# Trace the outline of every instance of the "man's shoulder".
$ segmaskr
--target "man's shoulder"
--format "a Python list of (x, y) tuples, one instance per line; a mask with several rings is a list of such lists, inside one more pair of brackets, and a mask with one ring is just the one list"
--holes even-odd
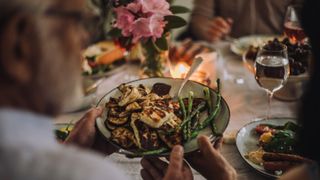
[[(108, 161), (101, 155), (70, 146), (65, 146), (59, 145), (52, 148), (47, 148), (41, 149), (23, 146), (23, 149), (16, 147), (12, 147), (0, 150), (3, 152), (1, 159), (5, 160), (0, 163), (0, 167), (6, 169), (5, 173), (12, 175), (17, 178), (11, 178), (14, 179), (19, 179), (25, 177), (35, 177), (31, 179), (35, 179), (76, 179), (126, 179), (122, 171), (112, 163)], [(0, 176), (1, 178), (3, 172), (0, 171)]]

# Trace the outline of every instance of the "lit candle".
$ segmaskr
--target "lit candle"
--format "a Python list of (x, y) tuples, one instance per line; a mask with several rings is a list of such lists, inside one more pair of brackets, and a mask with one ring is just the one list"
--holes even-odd
[(183, 62), (178, 62), (171, 71), (171, 73), (170, 71), (172, 77), (175, 78), (184, 78), (186, 74), (190, 68), (190, 67), (187, 63)]
[[(187, 63), (183, 62), (179, 62), (176, 64), (171, 68), (170, 69), (171, 76), (174, 78), (184, 78), (189, 70), (190, 68), (190, 67)], [(208, 74), (206, 72), (199, 69), (197, 70), (196, 70), (190, 78), (190, 80), (196, 81), (204, 84), (209, 85), (208, 80)]]

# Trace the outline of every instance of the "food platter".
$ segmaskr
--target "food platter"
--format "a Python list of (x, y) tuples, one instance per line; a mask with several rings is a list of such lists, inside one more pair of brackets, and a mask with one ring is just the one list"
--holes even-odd
[(271, 118), (267, 120), (265, 119), (259, 119), (250, 123), (247, 124), (240, 129), (237, 134), (236, 139), (236, 146), (238, 150), (238, 151), (245, 162), (254, 169), (264, 175), (275, 178), (277, 178), (280, 176), (265, 170), (263, 166), (255, 164), (247, 158), (248, 153), (254, 151), (258, 149), (259, 136), (256, 134), (255, 129), (258, 125), (265, 124), (271, 124), (277, 126), (282, 126), (289, 122), (297, 123), (295, 118)]
[[(111, 140), (112, 133), (109, 128), (107, 128), (105, 124), (108, 118), (108, 108), (105, 108), (106, 104), (110, 101), (110, 98), (119, 97), (121, 96), (121, 92), (117, 87), (104, 95), (97, 105), (103, 107), (104, 109), (102, 116), (96, 120), (96, 123), (99, 131), (105, 138), (119, 149), (118, 153), (133, 156), (142, 156), (146, 155), (135, 149), (127, 149), (122, 147), (118, 144)], [(138, 86), (141, 84), (146, 87), (151, 88), (154, 84), (158, 83), (162, 83), (171, 86), (171, 91), (170, 89), (169, 95), (173, 97), (177, 93), (179, 86), (182, 83), (183, 79), (163, 78), (150, 78), (146, 79), (143, 79), (130, 82), (125, 84), (132, 86)], [(225, 100), (222, 97), (220, 103), (220, 108), (217, 114), (214, 122), (215, 126), (215, 132), (222, 134), (225, 130), (229, 122), (230, 116), (230, 111), (228, 106)], [(203, 89), (207, 87), (197, 82), (192, 81), (188, 81), (181, 92), (181, 96), (188, 97), (189, 92), (191, 91), (194, 93), (194, 97), (203, 97)], [(194, 138), (189, 141), (182, 144), (184, 147), (185, 153), (189, 153), (198, 150), (198, 147), (196, 138)], [(198, 135), (205, 135), (209, 137), (213, 141), (217, 138), (213, 133), (211, 126), (209, 126), (202, 129), (201, 130)], [(211, 89), (209, 89), (212, 95), (212, 102), (217, 101), (217, 92)], [(164, 156), (169, 155), (169, 151), (153, 154), (151, 155), (158, 156)]]
[(259, 46), (263, 44), (272, 39), (280, 37), (280, 35), (249, 35), (251, 36), (247, 36), (241, 37), (235, 40), (230, 44), (230, 48), (232, 52), (240, 56), (241, 56), (248, 50), (250, 46)]

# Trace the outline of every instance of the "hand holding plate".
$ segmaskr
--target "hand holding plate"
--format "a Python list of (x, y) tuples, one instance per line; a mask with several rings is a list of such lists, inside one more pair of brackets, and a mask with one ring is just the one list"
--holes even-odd
[(100, 116), (102, 113), (102, 109), (100, 108), (93, 108), (84, 115), (76, 124), (65, 141), (64, 143), (67, 144), (71, 144), (84, 148), (92, 149), (105, 154), (111, 154), (116, 151), (115, 147), (110, 144), (103, 139), (97, 132), (95, 125), (96, 118)]

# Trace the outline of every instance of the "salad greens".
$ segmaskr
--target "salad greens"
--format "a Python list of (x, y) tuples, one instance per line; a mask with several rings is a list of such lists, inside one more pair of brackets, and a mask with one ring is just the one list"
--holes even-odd
[(262, 144), (263, 149), (268, 152), (285, 153), (293, 154), (296, 153), (297, 135), (298, 132), (300, 128), (301, 127), (292, 122), (287, 122), (285, 125), (281, 126), (276, 126), (268, 124), (265, 125), (275, 130), (272, 137), (270, 141)]

